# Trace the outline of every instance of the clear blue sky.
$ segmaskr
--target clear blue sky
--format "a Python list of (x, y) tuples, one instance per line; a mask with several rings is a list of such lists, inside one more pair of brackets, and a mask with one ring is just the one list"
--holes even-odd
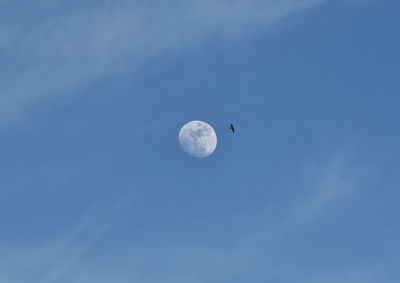
[[(2, 0), (0, 8), (0, 282), (11, 283), (95, 283), (219, 283), (223, 282), (280, 283), (399, 283), (400, 226), (399, 222), (400, 174), (400, 84), (400, 2), (392, 0), (358, 1), (271, 0), (139, 1)], [(218, 134), (218, 146), (213, 155), (203, 159), (190, 158), (179, 146), (178, 133), (181, 126), (192, 120), (203, 120), (212, 125)], [(236, 126), (236, 134), (229, 133), (229, 122)]]

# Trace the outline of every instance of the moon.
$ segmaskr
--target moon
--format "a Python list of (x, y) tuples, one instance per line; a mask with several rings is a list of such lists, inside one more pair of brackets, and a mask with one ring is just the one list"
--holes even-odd
[(191, 121), (182, 127), (179, 133), (179, 141), (182, 148), (188, 153), (193, 156), (198, 158), (202, 158), (206, 157), (210, 155), (215, 151), (217, 144), (217, 137), (216, 133), (212, 127), (208, 123), (201, 121)]

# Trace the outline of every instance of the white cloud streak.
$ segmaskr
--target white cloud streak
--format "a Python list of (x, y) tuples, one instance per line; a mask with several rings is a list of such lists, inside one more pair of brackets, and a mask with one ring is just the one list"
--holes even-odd
[[(286, 213), (276, 213), (271, 223), (266, 223), (257, 231), (246, 229), (235, 236), (236, 245), (226, 248), (220, 248), (194, 244), (178, 246), (165, 246), (155, 249), (144, 247), (142, 249), (129, 247), (117, 254), (118, 264), (111, 259), (99, 261), (90, 255), (90, 249), (96, 244), (99, 237), (106, 234), (113, 221), (118, 217), (125, 205), (133, 199), (129, 196), (109, 207), (98, 208), (86, 215), (67, 236), (56, 239), (50, 243), (28, 249), (3, 251), (0, 261), (0, 281), (13, 283), (26, 282), (48, 283), (53, 282), (145, 282), (151, 283), (162, 282), (208, 282), (207, 278), (228, 278), (233, 269), (248, 272), (254, 268), (253, 264), (262, 261), (277, 277), (289, 282), (294, 278), (283, 270), (293, 268), (286, 265), (274, 247), (279, 244), (282, 237), (297, 230), (304, 225), (310, 225), (315, 219), (336, 211), (335, 206), (362, 189), (371, 179), (373, 171), (371, 167), (361, 162), (355, 162), (356, 158), (347, 151), (340, 150), (321, 159), (307, 162), (303, 171), (304, 184), (299, 181), (298, 193), (288, 196), (288, 203), (279, 203), (279, 210), (287, 210)], [(298, 282), (344, 282), (348, 283), (375, 282), (376, 272), (366, 272), (367, 268), (352, 268), (344, 270), (336, 270), (304, 270)], [(268, 246), (269, 256), (260, 254), (260, 250)], [(250, 222), (259, 215), (248, 215), (244, 221)], [(143, 272), (143, 269), (157, 270), (157, 273)]]
[(259, 227), (257, 231), (249, 234), (240, 240), (241, 244), (252, 243), (269, 242), (273, 243), (283, 236), (293, 232), (305, 225), (312, 225), (316, 220), (334, 215), (340, 211), (339, 207), (343, 208), (347, 201), (362, 193), (373, 185), (376, 179), (378, 172), (377, 168), (365, 162), (357, 161), (356, 155), (353, 151), (340, 148), (328, 154), (322, 158), (309, 160), (302, 165), (299, 176), (293, 178), (294, 185), (291, 192), (284, 201), (276, 204), (276, 206), (266, 208), (256, 216)]
[(357, 267), (352, 267), (342, 270), (327, 272), (323, 273), (315, 274), (309, 278), (307, 278), (307, 282), (313, 283), (317, 283), (321, 282), (326, 283), (368, 283), (387, 282), (385, 279), (385, 273), (381, 270), (374, 268), (359, 267), (355, 266)]
[(113, 1), (99, 0), (87, 1), (78, 5), (73, 1), (43, 1), (18, 6), (10, 0), (2, 3), (0, 27), (0, 114), (0, 122), (12, 121), (23, 113), (28, 105), (45, 97), (54, 96), (63, 93), (72, 93), (81, 86), (124, 70), (137, 68), (147, 60), (162, 55), (174, 56), (189, 48), (201, 46), (213, 39), (237, 39), (267, 29), (275, 22), (297, 11), (313, 6), (325, 0), (211, 0), (197, 1), (193, 0), (155, 1)]
[(302, 192), (305, 192), (305, 197), (300, 197), (296, 202), (293, 217), (293, 221), (298, 222), (307, 222), (311, 221), (324, 213), (346, 197), (368, 185), (368, 181), (371, 181), (374, 171), (371, 166), (364, 164), (355, 162), (353, 154), (349, 151), (339, 150), (330, 157), (324, 160), (309, 162), (304, 167), (303, 173), (304, 183)]
[(105, 206), (96, 206), (89, 210), (75, 226), (68, 232), (64, 236), (56, 237), (51, 241), (42, 245), (36, 245), (30, 248), (14, 248), (9, 251), (7, 249), (3, 249), (0, 259), (0, 281), (13, 283), (26, 282), (48, 283), (55, 282), (65, 282), (63, 278), (79, 263), (81, 257), (90, 250), (100, 236), (104, 234), (111, 226), (114, 219), (132, 200), (132, 194), (130, 193), (122, 199), (110, 205)]

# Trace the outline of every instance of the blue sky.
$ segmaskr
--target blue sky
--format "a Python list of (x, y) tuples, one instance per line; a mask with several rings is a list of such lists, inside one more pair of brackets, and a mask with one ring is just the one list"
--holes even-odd
[[(225, 282), (293, 282), (344, 283), (399, 282), (400, 228), (398, 218), (400, 142), (399, 125), (400, 25), (398, 1), (249, 0), (161, 1), (3, 1), (0, 6), (0, 281), (12, 283), (29, 282), (100, 282), (180, 283)], [(218, 134), (218, 146), (213, 155), (203, 159), (190, 158), (179, 146), (178, 131), (187, 121), (202, 120), (211, 124)], [(228, 128), (231, 122), (238, 131), (233, 135)]]

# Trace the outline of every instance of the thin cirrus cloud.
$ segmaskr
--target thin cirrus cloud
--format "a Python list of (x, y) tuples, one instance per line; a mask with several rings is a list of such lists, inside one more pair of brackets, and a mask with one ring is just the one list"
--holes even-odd
[(310, 162), (304, 166), (303, 173), (304, 182), (303, 186), (305, 189), (306, 197), (302, 197), (298, 200), (292, 215), (292, 220), (297, 223), (305, 223), (313, 220), (324, 213), (333, 206), (352, 194), (357, 192), (363, 188), (367, 188), (369, 184), (373, 183), (377, 173), (375, 168), (369, 164), (355, 162), (353, 154), (349, 151), (339, 150), (326, 160)]
[[(0, 257), (0, 282), (7, 282), (11, 283), (24, 282), (37, 282), (42, 283), (59, 282), (65, 279), (75, 269), (77, 264), (81, 262), (81, 258), (88, 253), (99, 237), (108, 231), (116, 217), (133, 201), (133, 194), (128, 193), (121, 199), (116, 200), (110, 205), (105, 206), (99, 205), (91, 207), (73, 227), (63, 235), (54, 237), (49, 241), (43, 244), (24, 248), (2, 249), (2, 254)], [(65, 282), (82, 282), (78, 278), (74, 278), (74, 280)], [(83, 282), (94, 282), (97, 281), (87, 281), (87, 277)], [(75, 273), (72, 276), (79, 277), (79, 274)]]
[(177, 0), (171, 1), (108, 1), (92, 0), (83, 4), (73, 1), (37, 1), (23, 5), (17, 5), (11, 1), (6, 1), (1, 4), (0, 21), (0, 75), (0, 99), (1, 111), (0, 122), (12, 121), (21, 115), (28, 105), (44, 97), (59, 95), (61, 93), (71, 93), (80, 86), (88, 84), (106, 76), (121, 72), (127, 67), (136, 69), (148, 59), (163, 55), (177, 55), (185, 49), (200, 46), (213, 38), (234, 40), (268, 28), (274, 23), (297, 11), (315, 6), (325, 0), (240, 0), (228, 1), (224, 0), (188, 1)]
[[(346, 205), (346, 201), (361, 193), (376, 172), (369, 164), (357, 160), (355, 155), (345, 150), (338, 150), (320, 159), (312, 160), (306, 163), (297, 181), (300, 185), (295, 189), (300, 192), (278, 203), (269, 220), (259, 219), (259, 213), (247, 215), (243, 221), (247, 223), (261, 223), (257, 229), (244, 229), (232, 236), (237, 244), (233, 247), (229, 248), (203, 246), (196, 243), (156, 248), (145, 247), (146, 253), (140, 253), (138, 248), (120, 250), (120, 247), (115, 250), (117, 257), (125, 259), (123, 265), (104, 266), (112, 263), (97, 262), (90, 251), (93, 246), (102, 244), (102, 236), (107, 234), (113, 226), (115, 221), (128, 205), (132, 205), (133, 192), (112, 203), (92, 208), (72, 230), (67, 236), (56, 237), (49, 244), (39, 245), (17, 251), (5, 251), (0, 257), (0, 282), (27, 282), (33, 279), (40, 283), (61, 282), (109, 282), (113, 280), (120, 282), (204, 282), (204, 276), (221, 276), (221, 281), (228, 274), (220, 270), (232, 270), (232, 266), (243, 266), (251, 262), (284, 262), (282, 267), (286, 270), (294, 267), (284, 265), (286, 260), (282, 250), (276, 247), (281, 245), (284, 236), (300, 230), (306, 225), (312, 225), (314, 221), (338, 212), (338, 206), (342, 207)], [(295, 279), (299, 282), (343, 282), (347, 283), (368, 282), (375, 282), (376, 276), (380, 274), (380, 270), (371, 270), (370, 266), (353, 266), (348, 269), (332, 272), (328, 270), (304, 270), (302, 279), (295, 273), (276, 271), (280, 278), (291, 282)], [(161, 270), (167, 262), (170, 268), (166, 274), (147, 274), (144, 279), (137, 271), (146, 268)], [(204, 274), (192, 269), (183, 276), (180, 269), (182, 266), (189, 267), (193, 265), (211, 273)], [(269, 255), (265, 256), (258, 248), (267, 246), (269, 250)], [(212, 274), (213, 270), (218, 270), (218, 274)], [(265, 208), (268, 214), (270, 208)], [(248, 267), (253, 271), (253, 267)]]

